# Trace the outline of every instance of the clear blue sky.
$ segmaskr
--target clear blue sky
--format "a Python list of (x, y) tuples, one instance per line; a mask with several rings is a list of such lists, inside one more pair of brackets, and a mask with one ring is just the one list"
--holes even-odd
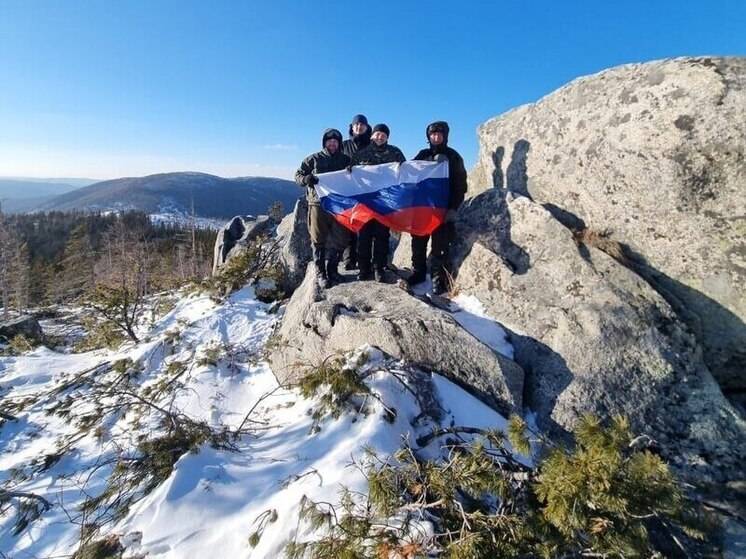
[(399, 145), (409, 157), (424, 144), (424, 126), (434, 118), (451, 122), (451, 143), (472, 166), (477, 155), (476, 127), (490, 117), (539, 98), (572, 79), (616, 65), (682, 55), (746, 55), (746, 1), (566, 1), (410, 2), (170, 1), (67, 1), (0, 0), (0, 176), (77, 176), (104, 178), (180, 170), (199, 170), (229, 176), (263, 174), (289, 176), (304, 155), (319, 148), (321, 129), (332, 125), (345, 132), (351, 116), (360, 112), (391, 125), (391, 143)]

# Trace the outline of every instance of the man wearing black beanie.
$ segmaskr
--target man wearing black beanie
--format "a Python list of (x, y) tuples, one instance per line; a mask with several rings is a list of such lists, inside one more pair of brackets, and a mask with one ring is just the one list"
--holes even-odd
[[(364, 225), (358, 235), (358, 248), (359, 280), (367, 280), (374, 276), (377, 282), (385, 282), (385, 267), (388, 259), (389, 239), (389, 228), (374, 219)], [(355, 153), (352, 158), (352, 165), (375, 165), (394, 162), (403, 163), (406, 159), (400, 149), (388, 143), (390, 128), (385, 124), (377, 124), (372, 130), (372, 140), (369, 146), (362, 150)]]
[(448, 160), (449, 166), (449, 202), (445, 220), (430, 236), (412, 236), (412, 259), (413, 273), (407, 280), (409, 286), (424, 282), (426, 278), (427, 256), (427, 242), (432, 238), (431, 255), (431, 275), (434, 294), (440, 295), (448, 290), (448, 281), (450, 246), (455, 236), (455, 220), (457, 210), (465, 198), (467, 187), (467, 174), (463, 160), (459, 153), (448, 145), (449, 125), (443, 121), (437, 121), (428, 125), (426, 132), (429, 147), (422, 150), (415, 156), (413, 160), (432, 161)]
[(342, 150), (344, 154), (351, 158), (358, 151), (365, 148), (370, 144), (372, 132), (367, 119), (365, 115), (359, 114), (354, 116), (348, 130), (349, 135), (349, 139), (345, 140), (342, 145)]
[(347, 230), (322, 208), (320, 199), (314, 188), (319, 181), (317, 175), (345, 169), (350, 163), (350, 159), (341, 152), (342, 135), (337, 129), (326, 129), (322, 137), (322, 150), (310, 155), (303, 160), (295, 175), (295, 180), (298, 185), (305, 188), (308, 205), (308, 228), (311, 239), (312, 254), (317, 283), (324, 289), (341, 282), (342, 278), (338, 272), (338, 265), (342, 250), (347, 246), (349, 236)]
[[(349, 139), (345, 140), (342, 145), (342, 152), (349, 157), (352, 158), (355, 153), (367, 147), (370, 143), (372, 133), (366, 116), (362, 114), (357, 114), (353, 118), (349, 128)], [(344, 266), (346, 270), (354, 270), (357, 266), (357, 235), (351, 233), (349, 246), (345, 248), (344, 255)]]

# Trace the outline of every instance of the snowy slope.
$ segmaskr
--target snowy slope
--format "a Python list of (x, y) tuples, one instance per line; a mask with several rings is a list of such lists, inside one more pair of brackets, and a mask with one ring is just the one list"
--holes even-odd
[[(0, 483), (16, 491), (32, 492), (48, 500), (52, 506), (20, 534), (13, 534), (16, 518), (12, 511), (0, 517), (0, 552), (15, 559), (66, 556), (75, 551), (85, 519), (79, 509), (86, 496), (99, 496), (113, 470), (116, 452), (133, 453), (140, 438), (163, 430), (158, 411), (132, 405), (105, 416), (101, 427), (80, 435), (80, 421), (93, 411), (120, 403), (105, 386), (121, 383), (122, 373), (99, 366), (120, 359), (131, 359), (141, 370), (126, 381), (132, 394), (147, 394), (179, 369), (180, 375), (171, 386), (180, 387), (156, 402), (161, 407), (196, 422), (203, 421), (216, 431), (236, 432), (249, 411), (253, 410), (240, 435), (232, 439), (233, 449), (215, 449), (205, 442), (196, 453), (182, 455), (168, 479), (131, 507), (126, 516), (103, 525), (100, 533), (122, 535), (128, 546), (127, 556), (251, 558), (279, 557), (287, 540), (313, 537), (304, 531), (297, 535), (299, 502), (304, 494), (315, 500), (337, 502), (341, 486), (365, 492), (366, 478), (349, 463), (364, 457), (366, 447), (386, 456), (434, 425), (425, 423), (411, 427), (421, 408), (393, 365), (372, 347), (357, 350), (368, 355), (366, 382), (387, 406), (398, 411), (392, 424), (383, 420), (383, 405), (374, 399), (366, 403), (367, 413), (350, 413), (324, 420), (316, 433), (310, 412), (317, 402), (302, 398), (297, 390), (280, 388), (261, 354), (278, 318), (254, 298), (251, 288), (242, 289), (220, 305), (204, 295), (187, 295), (145, 335), (140, 345), (125, 345), (117, 353), (104, 350), (66, 356), (41, 347), (20, 357), (0, 357), (0, 393), (4, 405), (31, 397), (36, 400), (17, 414), (18, 420), (4, 423), (0, 432)], [(506, 419), (445, 379), (435, 376), (434, 382), (444, 414), (441, 424), (503, 429)], [(511, 350), (498, 326), (482, 313), (478, 300), (461, 300), (460, 320), (479, 337), (508, 354)], [(277, 521), (268, 523), (256, 547), (249, 546), (249, 539), (264, 511), (277, 511)], [(57, 462), (44, 469), (43, 458), (66, 444), (70, 446)], [(215, 366), (199, 360), (219, 350), (221, 356)], [(69, 413), (60, 417), (60, 402), (69, 404)], [(73, 378), (82, 379), (65, 390)]]

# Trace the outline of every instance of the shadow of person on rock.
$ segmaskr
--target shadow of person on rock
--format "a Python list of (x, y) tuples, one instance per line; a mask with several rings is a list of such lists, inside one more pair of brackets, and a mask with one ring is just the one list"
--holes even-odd
[(493, 162), (492, 181), (493, 188), (505, 189), (504, 176), (502, 169), (502, 161), (504, 157), (505, 151), (504, 147), (498, 146), (491, 156)]
[(525, 139), (519, 139), (514, 145), (511, 161), (507, 168), (506, 175), (507, 184), (506, 185), (507, 190), (517, 195), (521, 195), (533, 199), (530, 194), (528, 188), (528, 176), (527, 157), (531, 145), (529, 141)]
[(498, 255), (513, 273), (521, 275), (526, 274), (530, 267), (530, 258), (527, 252), (513, 241), (511, 233), (512, 223), (508, 201), (510, 196), (528, 196), (527, 156), (531, 143), (522, 138), (515, 143), (512, 157), (505, 176), (501, 168), (506, 148), (499, 145), (491, 155), (494, 166), (492, 173), (493, 188), (481, 193), (465, 202), (459, 210), (459, 222), (451, 258), (451, 269), (453, 276), (457, 277), (460, 266), (469, 253), (474, 242), (479, 241)]

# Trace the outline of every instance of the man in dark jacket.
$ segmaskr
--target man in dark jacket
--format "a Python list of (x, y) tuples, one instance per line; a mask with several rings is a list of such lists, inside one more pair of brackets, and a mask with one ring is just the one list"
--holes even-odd
[(322, 150), (306, 157), (295, 174), (295, 180), (298, 185), (306, 187), (306, 198), (308, 202), (308, 226), (312, 244), (313, 259), (318, 281), (323, 287), (327, 288), (343, 280), (338, 271), (338, 265), (342, 251), (348, 243), (348, 231), (330, 215), (321, 208), (320, 201), (314, 187), (319, 182), (316, 175), (345, 169), (350, 163), (350, 158), (341, 152), (342, 136), (337, 129), (327, 129), (322, 136)]
[[(388, 259), (389, 237), (389, 228), (374, 219), (365, 224), (358, 234), (358, 247), (357, 251), (359, 270), (358, 280), (368, 280), (372, 278), (371, 267), (371, 255), (375, 280), (380, 283), (385, 281), (385, 267)], [(352, 156), (352, 165), (375, 165), (396, 162), (401, 163), (407, 160), (400, 149), (388, 143), (390, 131), (386, 124), (378, 124), (373, 129), (370, 145)]]
[(370, 145), (372, 132), (365, 115), (359, 114), (354, 116), (349, 127), (349, 139), (344, 141), (342, 145), (342, 150), (344, 154), (351, 158), (358, 151), (362, 150)]
[[(344, 141), (342, 145), (342, 150), (348, 157), (352, 158), (355, 153), (369, 146), (372, 132), (365, 115), (359, 114), (354, 116), (349, 127), (349, 139)], [(350, 233), (350, 243), (345, 249), (344, 253), (345, 269), (350, 270), (357, 268), (357, 235)]]
[(432, 161), (448, 160), (449, 164), (449, 181), (450, 189), (449, 202), (445, 222), (434, 231), (431, 236), (412, 236), (412, 260), (413, 272), (407, 281), (411, 286), (426, 280), (428, 238), (432, 237), (431, 272), (434, 293), (439, 295), (448, 290), (449, 249), (455, 234), (455, 224), (456, 212), (464, 199), (467, 187), (467, 174), (462, 157), (448, 145), (449, 125), (443, 121), (436, 121), (427, 126), (426, 133), (429, 147), (420, 151), (413, 160)]

